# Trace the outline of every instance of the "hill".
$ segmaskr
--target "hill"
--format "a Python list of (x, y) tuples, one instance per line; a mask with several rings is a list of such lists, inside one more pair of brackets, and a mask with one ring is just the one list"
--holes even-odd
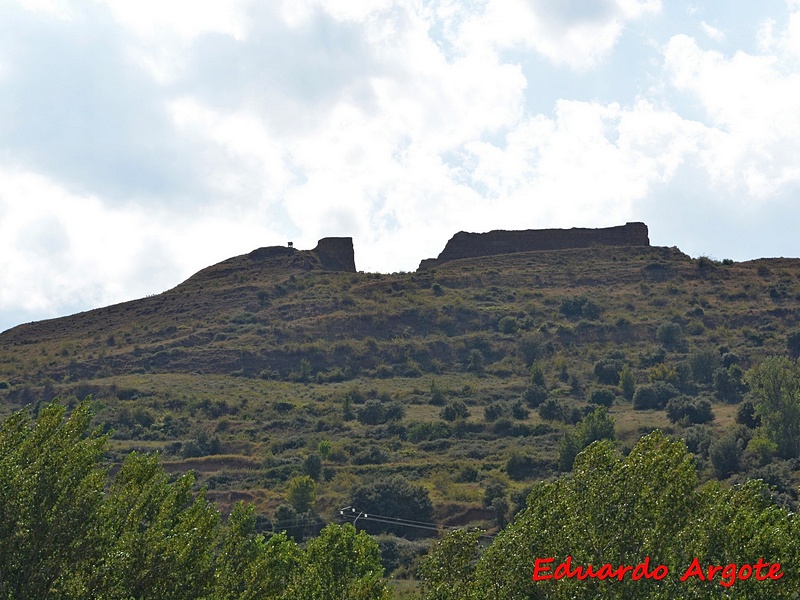
[[(718, 476), (730, 481), (767, 471), (783, 503), (796, 502), (797, 464), (746, 450), (754, 431), (735, 422), (748, 398), (742, 374), (771, 354), (787, 354), (787, 337), (799, 325), (800, 259), (765, 259), (743, 263), (691, 258), (675, 248), (629, 245), (527, 251), (448, 259), (413, 273), (356, 273), (351, 240), (336, 237), (311, 251), (270, 247), (211, 266), (163, 294), (58, 319), (22, 325), (0, 334), (0, 399), (4, 413), (53, 399), (71, 405), (91, 393), (99, 426), (113, 429), (111, 461), (134, 449), (157, 452), (170, 473), (192, 469), (224, 510), (240, 499), (253, 502), (263, 519), (281, 520), (275, 509), (290, 500), (289, 481), (308, 472), (316, 481), (316, 503), (309, 522), (326, 522), (385, 478), (397, 476), (428, 495), (434, 524), (501, 526), (523, 502), (528, 485), (566, 470), (564, 440), (578, 440), (593, 409), (605, 403), (615, 439), (625, 449), (655, 427), (688, 440), (705, 479)], [(668, 386), (690, 407), (708, 403), (714, 420), (698, 426), (690, 411), (671, 421), (663, 405), (638, 411), (629, 397), (634, 388)], [(709, 445), (727, 436), (739, 439), (740, 462), (732, 472), (717, 473)], [(625, 390), (622, 374), (635, 386)]]

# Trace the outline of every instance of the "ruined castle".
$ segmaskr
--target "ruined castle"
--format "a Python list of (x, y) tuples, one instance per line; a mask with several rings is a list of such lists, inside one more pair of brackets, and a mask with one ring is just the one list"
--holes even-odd
[(449, 261), (459, 259), (520, 252), (585, 248), (599, 245), (606, 246), (649, 246), (648, 227), (642, 222), (630, 222), (622, 226), (594, 229), (586, 228), (525, 230), (510, 231), (498, 230), (482, 233), (459, 232), (452, 237), (437, 258), (425, 259), (420, 263), (419, 270), (424, 270)]

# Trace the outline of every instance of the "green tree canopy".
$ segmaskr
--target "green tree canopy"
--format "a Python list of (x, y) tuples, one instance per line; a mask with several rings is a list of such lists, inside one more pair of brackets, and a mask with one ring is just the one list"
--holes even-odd
[(756, 415), (761, 418), (761, 423), (768, 439), (776, 444), (779, 455), (785, 458), (800, 458), (800, 362), (784, 357), (776, 357), (768, 358), (748, 372), (747, 379), (755, 399)]
[[(366, 600), (388, 598), (377, 542), (350, 526), (328, 525), (304, 550), (282, 533), (267, 538), (256, 533), (253, 507), (237, 505), (224, 525), (216, 508), (200, 493), (193, 492), (194, 478), (190, 472), (172, 481), (154, 457), (130, 453), (109, 485), (103, 457), (108, 437), (88, 430), (92, 416), (88, 399), (67, 415), (66, 409), (55, 402), (44, 407), (33, 424), (25, 412), (14, 413), (0, 428), (0, 600), (31, 598), (127, 600), (138, 599), (271, 600)], [(309, 476), (299, 478), (313, 483)]]
[[(671, 441), (658, 431), (641, 439), (626, 457), (619, 455), (609, 441), (596, 442), (576, 458), (573, 473), (554, 482), (537, 484), (529, 496), (526, 509), (504, 530), (478, 560), (471, 577), (475, 585), (466, 593), (446, 598), (561, 599), (629, 598), (670, 599), (742, 598), (771, 600), (796, 598), (796, 591), (800, 585), (798, 523), (796, 515), (774, 505), (761, 482), (750, 482), (738, 488), (722, 489), (715, 483), (699, 488), (694, 459), (681, 441)], [(570, 556), (573, 565), (636, 565), (649, 557), (650, 566), (665, 565), (670, 573), (663, 580), (567, 579), (532, 582), (532, 576), (536, 558), (554, 558), (553, 567)], [(703, 581), (696, 577), (679, 581), (696, 557), (703, 565), (754, 564), (760, 557), (769, 562), (780, 562), (785, 577), (775, 581), (737, 580), (732, 588), (721, 586), (719, 574), (714, 581)]]

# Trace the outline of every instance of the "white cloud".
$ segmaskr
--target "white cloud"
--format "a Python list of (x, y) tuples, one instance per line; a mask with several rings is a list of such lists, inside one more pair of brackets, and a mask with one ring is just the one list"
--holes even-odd
[(624, 108), (615, 103), (606, 105), (572, 101), (559, 101), (553, 119), (540, 115), (529, 118), (509, 135), (503, 148), (486, 143), (473, 143), (467, 146), (477, 163), (471, 175), (496, 200), (486, 209), (483, 219), (494, 223), (496, 227), (507, 227), (509, 216), (513, 214), (515, 224), (527, 227), (554, 226), (590, 226), (609, 225), (639, 218), (635, 204), (647, 197), (654, 187), (667, 182), (688, 155), (696, 151), (704, 127), (684, 120), (672, 112), (656, 110), (649, 102), (642, 101), (632, 108)]
[(459, 44), (463, 47), (472, 49), (485, 47), (511, 48), (518, 46), (533, 49), (557, 65), (562, 65), (577, 70), (587, 70), (607, 58), (628, 23), (649, 14), (655, 14), (661, 11), (661, 1), (611, 0), (593, 3), (556, 3), (543, 0), (488, 0), (485, 11), (467, 20), (461, 28)]
[[(800, 11), (792, 13), (789, 17), (789, 20), (787, 28), (786, 41), (786, 49), (792, 54), (794, 58), (800, 58)], [(800, 8), (799, 4), (797, 8)]]
[(73, 15), (71, 8), (68, 3), (63, 2), (59, 0), (17, 0), (17, 3), (26, 10), (39, 13), (62, 20), (66, 21), (71, 19)]
[(766, 200), (782, 186), (797, 180), (797, 156), (800, 151), (800, 113), (795, 99), (800, 95), (800, 72), (783, 73), (776, 55), (752, 55), (739, 51), (729, 58), (717, 52), (702, 50), (691, 37), (680, 35), (672, 37), (665, 50), (665, 67), (676, 87), (690, 94), (699, 101), (714, 132), (708, 139), (704, 159), (712, 176), (732, 187), (740, 186), (754, 199)]
[(29, 172), (3, 169), (0, 173), (0, 273), (6, 285), (0, 287), (0, 312), (16, 311), (43, 316), (55, 316), (69, 310), (105, 305), (162, 291), (203, 267), (233, 255), (275, 242), (282, 237), (262, 225), (254, 215), (222, 208), (197, 214), (175, 214), (167, 210), (106, 206), (99, 198), (71, 193), (45, 177)]
[(97, 0), (109, 8), (121, 24), (144, 37), (171, 35), (176, 35), (185, 40), (207, 33), (220, 33), (230, 35), (238, 39), (244, 38), (246, 31), (244, 4), (241, 0), (170, 0), (166, 2), (162, 0), (139, 0), (132, 2), (125, 0)]
[(716, 28), (702, 20), (701, 26), (706, 35), (713, 41), (720, 44), (725, 42), (726, 38), (725, 33), (721, 30)]

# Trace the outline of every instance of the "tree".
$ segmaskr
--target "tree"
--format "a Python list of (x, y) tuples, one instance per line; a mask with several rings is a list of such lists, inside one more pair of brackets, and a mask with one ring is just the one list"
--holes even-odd
[(540, 470), (542, 466), (541, 462), (526, 454), (522, 454), (514, 449), (506, 461), (505, 466), (505, 470), (509, 477), (514, 480), (521, 480), (534, 475)]
[(262, 536), (255, 533), (255, 517), (252, 505), (247, 506), (237, 502), (229, 518), (222, 537), (221, 548), (217, 560), (214, 600), (250, 600), (283, 598), (300, 572), (302, 553), (298, 546), (283, 533), (274, 534), (267, 540)]
[(699, 383), (704, 384), (711, 384), (713, 379), (714, 372), (720, 363), (720, 358), (718, 353), (708, 349), (700, 349), (691, 353), (688, 360), (691, 373), (694, 380)]
[[(0, 427), (0, 598), (38, 598), (131, 600), (140, 598), (228, 600), (349, 598), (361, 600), (388, 598), (377, 544), (364, 534), (357, 534), (352, 526), (329, 526), (302, 550), (282, 532), (267, 539), (256, 533), (253, 506), (236, 505), (226, 524), (221, 526), (219, 513), (201, 492), (194, 491), (194, 477), (190, 472), (174, 480), (159, 466), (157, 457), (130, 453), (109, 485), (103, 459), (108, 437), (88, 430), (92, 415), (88, 400), (78, 405), (67, 418), (66, 409), (53, 402), (41, 408), (33, 425), (24, 411), (13, 414)], [(313, 491), (313, 479), (307, 476), (293, 479), (294, 487)], [(425, 519), (432, 517), (430, 501)], [(294, 508), (284, 507), (296, 516)]]
[(484, 407), (484, 417), (486, 421), (491, 422), (495, 421), (506, 413), (506, 407), (502, 404), (496, 402), (488, 405)]
[[(699, 489), (695, 461), (681, 441), (670, 441), (659, 431), (642, 438), (626, 457), (619, 455), (608, 441), (596, 442), (578, 456), (571, 476), (533, 486), (524, 509), (481, 556), (474, 569), (472, 593), (447, 598), (574, 599), (680, 598), (690, 600), (731, 597), (765, 600), (793, 598), (800, 583), (800, 570), (784, 557), (797, 555), (800, 545), (796, 536), (797, 516), (773, 504), (763, 483), (755, 481), (736, 488), (724, 489), (713, 483)], [(622, 581), (568, 578), (534, 582), (531, 577), (536, 558), (554, 557), (553, 567), (571, 555), (573, 565), (636, 565), (649, 556), (650, 566), (667, 565), (670, 575), (661, 581), (624, 577)], [(716, 580), (709, 582), (694, 578), (681, 582), (680, 577), (696, 556), (707, 564), (754, 563), (759, 556), (769, 562), (781, 562), (785, 577), (776, 581), (736, 580), (735, 597)]]
[(701, 424), (711, 422), (714, 418), (711, 404), (706, 398), (692, 398), (682, 395), (671, 398), (666, 405), (666, 413), (671, 422), (675, 423), (682, 422), (686, 424)]
[(478, 348), (474, 348), (470, 350), (468, 358), (467, 370), (474, 372), (479, 375), (483, 374), (485, 366), (485, 357)]
[(740, 404), (737, 410), (735, 421), (739, 424), (743, 425), (750, 429), (755, 429), (761, 425), (761, 420), (755, 413), (755, 408), (751, 401), (745, 401)]
[[(426, 489), (422, 486), (413, 485), (400, 475), (389, 478), (379, 480), (367, 485), (359, 486), (354, 490), (350, 504), (358, 510), (368, 514), (373, 514), (385, 517), (423, 522), (430, 522), (433, 517), (433, 506)], [(413, 536), (419, 534), (425, 530), (390, 524), (365, 521), (363, 527), (368, 531), (374, 533), (381, 531), (391, 532), (403, 536)]]
[(725, 403), (735, 404), (741, 401), (741, 381), (734, 377), (730, 369), (724, 368), (719, 368), (714, 371), (713, 380), (714, 390), (717, 397)]
[(784, 458), (800, 458), (800, 365), (797, 361), (782, 357), (770, 357), (747, 373), (747, 380), (751, 388), (755, 402), (756, 415), (760, 418), (767, 438), (775, 443), (779, 455)]
[(620, 373), (625, 366), (624, 361), (618, 358), (608, 357), (597, 361), (594, 366), (594, 373), (600, 383), (615, 386), (619, 384), (620, 378)]
[(787, 336), (787, 349), (791, 358), (796, 359), (800, 358), (800, 329), (793, 329)]
[(311, 454), (304, 460), (303, 467), (304, 472), (315, 481), (319, 481), (322, 471), (322, 460), (319, 455)]
[(276, 509), (272, 518), (272, 530), (276, 533), (284, 533), (293, 540), (298, 541), (302, 541), (305, 533), (306, 519), (301, 517), (292, 505), (286, 504), (281, 504)]
[(611, 440), (615, 439), (614, 423), (613, 418), (608, 415), (606, 408), (600, 408), (586, 416), (583, 421), (576, 426), (574, 431), (566, 433), (559, 446), (559, 470), (566, 471), (572, 469), (574, 461), (578, 453), (595, 441), (606, 439)]
[(89, 431), (91, 416), (89, 399), (78, 405), (67, 419), (65, 409), (54, 402), (41, 409), (33, 426), (25, 413), (20, 412), (7, 419), (0, 432), (0, 495), (0, 598), (89, 597), (113, 599), (155, 597), (170, 599), (204, 596), (211, 588), (214, 572), (213, 551), (216, 540), (219, 514), (202, 495), (190, 493), (195, 480), (190, 473), (172, 482), (154, 458), (130, 453), (105, 494), (107, 472), (101, 461), (108, 437)]
[(445, 406), (444, 406), (440, 412), (440, 417), (447, 421), (463, 420), (469, 417), (469, 411), (466, 405), (461, 401), (455, 400), (450, 402)]
[(0, 598), (44, 598), (53, 587), (69, 586), (70, 573), (101, 555), (93, 537), (103, 499), (106, 471), (100, 464), (108, 437), (94, 432), (87, 434), (91, 415), (88, 399), (76, 407), (67, 419), (65, 408), (54, 403), (40, 409), (35, 424), (31, 425), (27, 414), (21, 411), (9, 417), (0, 430), (0, 566)]
[(678, 394), (678, 390), (670, 384), (663, 381), (656, 381), (649, 384), (644, 384), (637, 387), (633, 397), (633, 408), (637, 410), (659, 409), (663, 409), (669, 400)]
[(290, 480), (287, 488), (286, 499), (299, 514), (308, 511), (313, 505), (316, 499), (316, 485), (313, 479), (308, 475), (294, 477)]
[(539, 363), (531, 363), (529, 370), (529, 384), (540, 386), (546, 389), (546, 384), (543, 369)]
[(527, 387), (522, 397), (530, 408), (537, 408), (548, 398), (548, 391), (544, 386), (534, 383), (530, 383)]
[(709, 455), (715, 475), (720, 479), (724, 479), (739, 471), (741, 462), (742, 449), (735, 435), (729, 434), (718, 439), (711, 444), (709, 450)]
[(516, 318), (512, 316), (505, 316), (500, 319), (498, 323), (498, 329), (501, 333), (508, 334), (512, 334), (516, 332), (519, 328), (519, 324)]
[(318, 451), (320, 456), (323, 460), (327, 460), (331, 454), (332, 450), (332, 445), (330, 441), (326, 440), (321, 440), (318, 445)]
[(554, 398), (549, 398), (538, 407), (538, 412), (540, 417), (545, 420), (550, 420), (550, 421), (562, 419), (564, 415), (564, 407)]
[(635, 379), (633, 373), (628, 365), (624, 365), (619, 375), (619, 387), (624, 397), (628, 400), (632, 400), (636, 387)]
[(331, 524), (323, 529), (318, 536), (308, 542), (303, 562), (302, 573), (296, 578), (291, 594), (284, 596), (304, 600), (386, 600), (390, 597), (383, 576), (380, 552), (377, 542), (364, 532), (359, 532), (350, 524), (339, 525)]
[(656, 333), (657, 340), (664, 346), (668, 348), (673, 348), (679, 346), (683, 341), (683, 331), (679, 324), (671, 322), (666, 322), (659, 326)]
[(478, 556), (479, 542), (481, 535), (481, 530), (455, 530), (447, 534), (435, 545), (430, 550), (428, 555), (420, 566), (419, 573), (422, 585), (422, 600), (455, 600), (467, 597), (474, 584), (474, 563)]
[(386, 420), (384, 407), (382, 402), (377, 399), (371, 399), (358, 409), (357, 414), (358, 421), (364, 424), (371, 425), (377, 425), (385, 422)]
[(592, 391), (589, 401), (590, 403), (606, 407), (612, 407), (616, 395), (612, 389), (606, 388), (600, 388)]
[(173, 482), (158, 463), (157, 457), (130, 453), (111, 485), (108, 497), (99, 515), (102, 526), (104, 552), (101, 560), (91, 566), (87, 587), (90, 592), (87, 596), (124, 600), (131, 597), (138, 598), (154, 597), (175, 599), (202, 596), (212, 584), (214, 572), (213, 555), (220, 515), (202, 494), (195, 497), (192, 491), (194, 476), (189, 472)]

